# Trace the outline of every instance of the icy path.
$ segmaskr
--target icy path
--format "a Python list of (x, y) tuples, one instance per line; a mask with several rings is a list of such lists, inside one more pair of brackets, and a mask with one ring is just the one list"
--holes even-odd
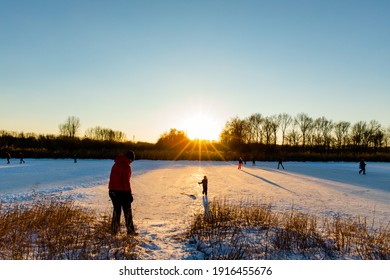
[[(276, 163), (258, 163), (256, 167), (250, 164), (244, 165), (241, 171), (237, 170), (236, 165), (231, 163), (201, 162), (171, 162), (163, 166), (134, 175), (132, 182), (134, 197), (133, 210), (134, 218), (142, 248), (141, 257), (147, 259), (169, 260), (174, 259), (195, 259), (194, 250), (187, 244), (183, 244), (178, 237), (187, 229), (194, 213), (202, 213), (204, 209), (201, 188), (197, 183), (205, 174), (209, 178), (209, 200), (216, 198), (238, 201), (252, 201), (258, 199), (262, 201), (271, 203), (278, 209), (288, 209), (292, 208), (316, 215), (342, 215), (367, 217), (369, 221), (375, 220), (376, 223), (389, 223), (390, 211), (390, 164), (379, 164), (376, 168), (372, 163), (366, 176), (357, 174), (356, 163), (285, 163), (286, 170), (276, 170)], [(111, 205), (107, 192), (107, 186), (76, 190), (90, 196), (84, 203), (99, 211), (111, 214)], [(136, 171), (136, 165), (132, 168)]]

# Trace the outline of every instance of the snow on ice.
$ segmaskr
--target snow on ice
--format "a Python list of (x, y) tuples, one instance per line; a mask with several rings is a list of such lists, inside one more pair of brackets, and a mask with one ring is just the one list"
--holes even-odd
[[(354, 217), (366, 217), (368, 221), (373, 221), (377, 224), (388, 224), (390, 220), (390, 163), (367, 162), (367, 175), (358, 175), (358, 162), (284, 162), (285, 169), (277, 169), (277, 162), (258, 162), (254, 165), (248, 163), (238, 170), (236, 162), (184, 161), (161, 161), (139, 160), (132, 163), (133, 172), (132, 181), (134, 200), (132, 205), (135, 225), (141, 237), (144, 259), (166, 260), (196, 258), (194, 250), (178, 241), (177, 236), (185, 231), (194, 214), (204, 211), (207, 204), (202, 194), (202, 187), (197, 184), (206, 175), (209, 181), (208, 200), (219, 199), (235, 202), (247, 202), (259, 201), (272, 204), (274, 208), (282, 210), (294, 209), (311, 214), (327, 216), (339, 215)], [(111, 215), (111, 203), (109, 199), (107, 185), (113, 160), (79, 160), (76, 164), (70, 159), (25, 159), (26, 163), (13, 162), (0, 164), (0, 198), (2, 202), (27, 201), (31, 199), (33, 194), (55, 194), (74, 199), (78, 204), (94, 209), (98, 212)]]

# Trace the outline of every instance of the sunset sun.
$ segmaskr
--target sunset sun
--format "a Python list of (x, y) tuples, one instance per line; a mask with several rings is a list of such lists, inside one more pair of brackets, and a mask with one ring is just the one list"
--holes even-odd
[(184, 129), (187, 134), (188, 138), (192, 140), (196, 139), (205, 140), (218, 140), (219, 136), (220, 130), (215, 119), (208, 115), (201, 113), (190, 116), (183, 124)]

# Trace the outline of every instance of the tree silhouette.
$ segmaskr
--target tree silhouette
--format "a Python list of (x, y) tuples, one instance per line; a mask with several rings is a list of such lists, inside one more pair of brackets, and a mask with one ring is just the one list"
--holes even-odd
[(302, 145), (304, 148), (307, 140), (307, 136), (308, 132), (312, 125), (313, 121), (314, 120), (305, 113), (300, 113), (296, 116), (295, 121), (295, 122), (300, 129), (302, 134)]
[(169, 130), (171, 131), (165, 133), (161, 135), (156, 144), (158, 147), (167, 148), (182, 148), (182, 147), (187, 145), (190, 141), (185, 132), (181, 130), (178, 130), (173, 128)]
[(284, 144), (286, 134), (286, 130), (288, 126), (292, 123), (293, 119), (292, 118), (289, 114), (285, 113), (281, 114), (280, 115), (280, 126), (282, 133), (282, 147)]
[(76, 136), (80, 128), (80, 120), (79, 118), (74, 116), (69, 116), (65, 122), (65, 123), (59, 125), (60, 135), (63, 136), (73, 138)]
[(349, 129), (351, 125), (350, 122), (342, 121), (340, 121), (334, 125), (336, 147), (340, 149), (345, 148), (349, 143)]
[(248, 139), (249, 131), (249, 127), (248, 122), (237, 117), (235, 117), (226, 123), (225, 127), (221, 133), (221, 142), (225, 144), (234, 145), (241, 144), (245, 142), (245, 139)]
[(99, 126), (96, 127), (87, 129), (85, 133), (85, 138), (102, 141), (114, 141), (121, 142), (126, 141), (126, 134), (120, 131), (115, 131), (111, 129), (107, 128), (103, 128)]

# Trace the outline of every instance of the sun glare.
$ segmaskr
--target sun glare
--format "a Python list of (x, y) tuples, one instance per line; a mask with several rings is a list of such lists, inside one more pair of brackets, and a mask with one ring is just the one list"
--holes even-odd
[(185, 132), (186, 132), (188, 137), (192, 140), (196, 139), (213, 141), (214, 140), (218, 140), (220, 132), (216, 121), (210, 116), (199, 113), (188, 118), (186, 122), (183, 124)]

